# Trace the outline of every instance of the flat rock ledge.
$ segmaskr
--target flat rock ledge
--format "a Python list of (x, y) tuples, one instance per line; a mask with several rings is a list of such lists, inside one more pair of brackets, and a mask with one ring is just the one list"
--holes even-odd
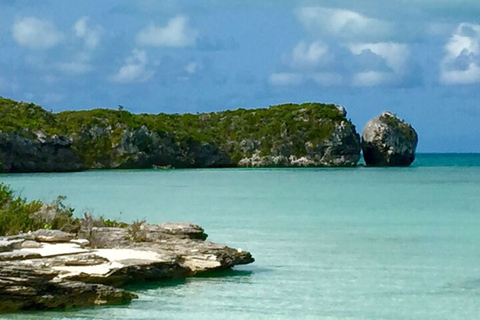
[(231, 268), (236, 265), (253, 263), (254, 259), (249, 252), (205, 241), (207, 236), (202, 228), (196, 225), (185, 223), (170, 223), (157, 225), (140, 224), (126, 228), (94, 227), (82, 229), (78, 235), (70, 234), (56, 230), (40, 230), (30, 233), (0, 238), (0, 314), (24, 310), (38, 310), (61, 309), (128, 303), (139, 296), (120, 288), (125, 285), (193, 276), (198, 274)]

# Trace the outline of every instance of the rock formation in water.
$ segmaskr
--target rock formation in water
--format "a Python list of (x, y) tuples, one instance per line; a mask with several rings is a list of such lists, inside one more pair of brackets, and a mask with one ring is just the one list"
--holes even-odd
[(49, 112), (36, 105), (0, 98), (0, 172), (71, 171), (93, 168), (146, 168), (167, 166), (185, 168), (252, 166), (355, 166), (359, 159), (361, 147), (360, 138), (352, 122), (346, 118), (346, 110), (340, 106), (315, 103), (278, 105), (265, 109), (238, 110), (197, 114), (161, 114), (155, 115), (135, 114), (122, 110), (101, 109), (82, 111)]
[(418, 140), (417, 134), (411, 125), (400, 119), (394, 114), (388, 111), (383, 113), (379, 116), (369, 121), (363, 130), (362, 135), (362, 148), (365, 161), (368, 166), (409, 166), (415, 159), (415, 152)]
[(248, 252), (205, 241), (207, 236), (202, 228), (193, 224), (177, 223), (154, 225), (135, 223), (126, 228), (91, 227), (82, 229), (78, 236), (56, 230), (38, 230), (34, 232), (0, 238), (0, 313), (12, 312), (22, 310), (37, 310), (60, 309), (127, 303), (138, 296), (117, 287), (124, 285), (192, 276), (197, 274), (230, 268), (236, 265), (254, 262), (252, 255)]

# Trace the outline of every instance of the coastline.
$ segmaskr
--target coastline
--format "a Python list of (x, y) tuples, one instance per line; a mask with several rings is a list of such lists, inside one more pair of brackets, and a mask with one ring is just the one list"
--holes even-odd
[(187, 223), (171, 223), (156, 225), (134, 223), (125, 228), (105, 227), (93, 227), (88, 230), (82, 229), (77, 236), (57, 230), (41, 230), (13, 236), (0, 237), (0, 313), (9, 313), (24, 310), (61, 310), (75, 308), (128, 303), (139, 296), (120, 288), (128, 285), (135, 285), (145, 283), (157, 283), (171, 279), (179, 279), (229, 269), (236, 265), (253, 263), (254, 259), (249, 252), (206, 241), (207, 236), (201, 227)]

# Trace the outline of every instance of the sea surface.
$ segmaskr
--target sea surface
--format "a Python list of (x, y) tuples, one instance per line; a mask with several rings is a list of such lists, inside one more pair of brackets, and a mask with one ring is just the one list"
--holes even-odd
[(58, 195), (65, 195), (69, 204), (75, 207), (78, 215), (87, 210), (107, 218), (129, 221), (143, 218), (153, 223), (172, 221), (194, 222), (204, 227), (211, 241), (220, 242), (252, 252), (256, 262), (216, 276), (192, 278), (182, 281), (134, 287), (140, 298), (129, 305), (58, 312), (23, 313), (0, 317), (7, 319), (340, 319), (365, 319), (480, 320), (480, 154), (420, 154), (413, 166), (406, 168), (368, 168), (364, 167), (337, 169), (219, 169), (197, 170), (110, 170), (73, 173), (0, 175), (0, 179), (30, 199), (52, 200)]

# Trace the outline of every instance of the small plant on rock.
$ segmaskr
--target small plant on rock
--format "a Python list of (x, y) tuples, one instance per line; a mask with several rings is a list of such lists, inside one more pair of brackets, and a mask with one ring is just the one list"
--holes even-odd
[(128, 232), (130, 239), (131, 240), (135, 242), (145, 242), (149, 239), (147, 239), (146, 220), (136, 220), (132, 222), (128, 228)]

